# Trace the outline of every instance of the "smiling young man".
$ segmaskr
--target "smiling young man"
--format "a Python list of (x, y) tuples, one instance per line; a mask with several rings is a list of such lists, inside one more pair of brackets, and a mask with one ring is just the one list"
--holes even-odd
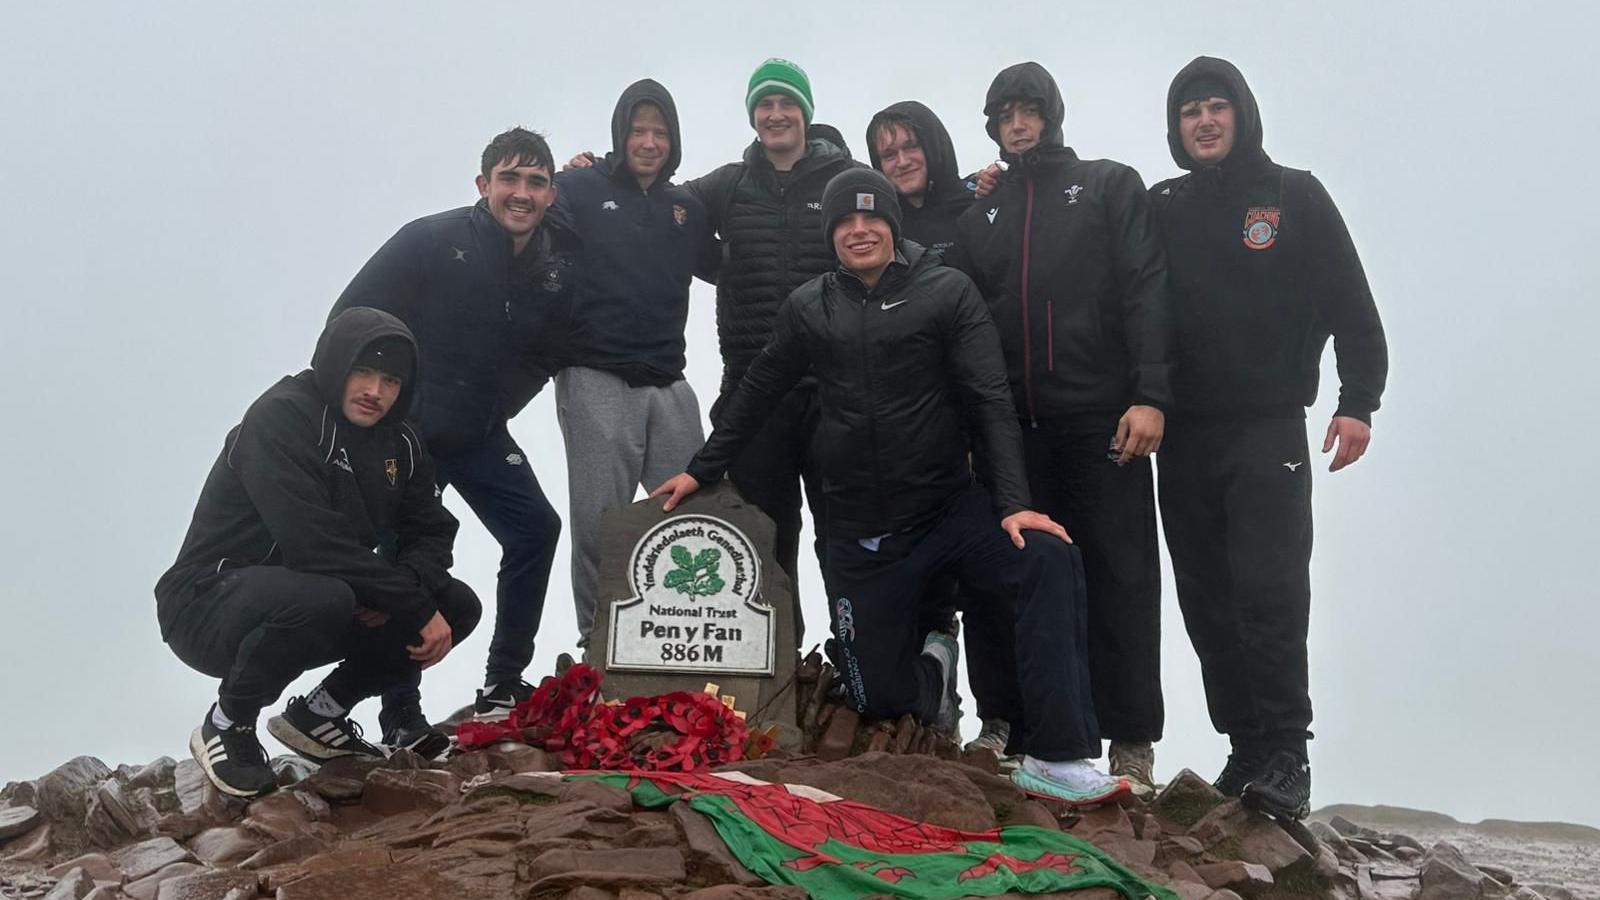
[[(545, 214), (557, 196), (549, 147), (541, 135), (516, 127), (494, 138), (482, 153), (476, 185), (480, 198), (476, 204), (425, 217), (403, 226), (360, 270), (335, 304), (332, 315), (359, 305), (387, 310), (410, 326), (422, 350), (415, 419), (436, 460), (439, 490), (452, 485), (502, 547), (494, 630), (488, 653), (484, 688), (477, 693), (475, 713), (485, 718), (502, 717), (533, 690), (521, 677), (531, 661), (561, 520), (544, 496), (527, 456), (509, 433), (508, 424), (557, 369), (571, 301), (573, 237)], [(386, 694), (381, 719), (386, 744), (438, 748), (414, 688)]]
[(1151, 225), (1145, 188), (1136, 171), (1112, 160), (1082, 160), (1063, 142), (1064, 102), (1054, 78), (1039, 64), (1026, 61), (999, 72), (988, 90), (984, 111), (988, 129), (1008, 166), (996, 189), (959, 218), (957, 243), (945, 257), (973, 278), (989, 305), (1000, 333), (1023, 434), (1032, 493), (1041, 511), (1064, 524), (1082, 549), (1088, 587), (1089, 662), (1102, 731), (1111, 741), (1112, 773), (1128, 776), (1140, 793), (1153, 792), (1153, 743), (1161, 737), (1164, 715), (1160, 682), (1160, 580), (1151, 453), (1161, 444), (1165, 410), (1171, 405), (1168, 352), (1170, 325), (1163, 253)]
[(310, 695), (295, 698), (267, 724), (273, 736), (308, 759), (320, 762), (349, 754), (382, 758), (384, 752), (363, 740), (347, 714), (362, 699), (418, 680), (421, 669), (438, 662), (473, 630), (482, 611), (474, 592), (448, 574), (457, 522), (440, 504), (434, 488), (433, 463), (424, 444), (404, 422), (415, 391), (416, 343), (396, 318), (372, 309), (354, 307), (329, 322), (318, 342), (311, 368), (279, 382), (253, 403), (228, 437), (206, 480), (177, 560), (155, 587), (162, 636), (182, 662), (222, 681), (218, 699), (190, 739), (191, 752), (220, 792), (247, 798), (275, 789), (275, 777), (254, 731), (259, 712), (306, 670), (343, 660)]
[[(810, 80), (800, 66), (782, 59), (768, 59), (751, 74), (745, 93), (745, 106), (756, 138), (741, 158), (685, 185), (703, 201), (712, 229), (720, 236), (724, 251), (717, 279), (717, 327), (723, 366), (720, 396), (710, 415), (715, 426), (723, 403), (771, 336), (778, 307), (794, 289), (834, 266), (831, 248), (821, 232), (822, 193), (830, 177), (856, 166), (845, 151), (825, 140), (806, 140), (807, 125), (814, 118)], [(811, 453), (818, 412), (814, 382), (806, 378), (775, 402), (777, 409), (730, 467), (730, 478), (743, 494), (776, 522), (778, 533), (776, 551), (780, 565), (797, 581), (802, 485), (819, 532), (827, 514)], [(798, 640), (803, 632), (798, 589), (793, 604)]]
[(1239, 70), (1227, 61), (1200, 56), (1177, 74), (1167, 96), (1168, 145), (1175, 162), (1190, 173), (1152, 186), (1151, 197), (1169, 260), (1179, 349), (1174, 388), (1177, 412), (1160, 453), (1162, 515), (1184, 621), (1199, 658), (1213, 725), (1231, 739), (1231, 755), (1216, 783), (1218, 789), (1271, 816), (1302, 818), (1309, 813), (1310, 773), (1307, 749), (1312, 712), (1308, 681), (1309, 565), (1312, 547), (1311, 470), (1304, 409), (1316, 399), (1321, 355), (1332, 336), (1341, 388), (1337, 408), (1325, 432), (1323, 452), (1336, 451), (1329, 470), (1335, 473), (1362, 458), (1387, 376), (1387, 348), (1382, 324), (1353, 242), (1332, 199), (1312, 173), (1276, 165), (1262, 150), (1262, 123), (1255, 99)]
[(903, 236), (930, 249), (943, 252), (955, 243), (958, 218), (972, 206), (975, 181), (960, 176), (954, 146), (942, 121), (925, 105), (916, 101), (900, 101), (875, 113), (867, 126), (866, 139), (872, 166), (887, 176), (897, 190), (904, 215)]
[(643, 79), (624, 89), (611, 117), (612, 152), (589, 167), (573, 168), (556, 175), (560, 192), (555, 211), (576, 235), (581, 247), (565, 367), (556, 377), (556, 402), (568, 459), (572, 582), (581, 645), (587, 648), (599, 598), (600, 518), (605, 508), (629, 504), (640, 484), (651, 488), (682, 468), (704, 440), (698, 401), (685, 377), (685, 330), (692, 277), (715, 269), (717, 248), (699, 198), (670, 181), (683, 154), (677, 109), (670, 93), (656, 81)]
[[(838, 647), (839, 673), (853, 707), (871, 718), (893, 719), (909, 713), (930, 726), (945, 718), (954, 702), (957, 644), (942, 633), (925, 642), (918, 615), (932, 579), (953, 574), (972, 589), (1005, 596), (1012, 602), (1027, 732), (1018, 741), (1026, 757), (1012, 779), (1028, 792), (1071, 803), (1103, 802), (1127, 790), (1127, 783), (1098, 773), (1091, 761), (1101, 753), (1085, 657), (1083, 576), (1079, 554), (1060, 525), (1031, 510), (1018, 428), (997, 335), (980, 295), (964, 274), (941, 265), (936, 254), (899, 238), (900, 210), (894, 187), (875, 170), (839, 174), (827, 184), (819, 230), (837, 258), (837, 268), (797, 288), (778, 312), (773, 336), (729, 396), (712, 435), (685, 471), (654, 490), (669, 510), (703, 484), (716, 482), (759, 431), (778, 399), (809, 373), (814, 375), (820, 402), (819, 467), (829, 508), (824, 569)], [(984, 487), (974, 486), (967, 447), (977, 445)]]

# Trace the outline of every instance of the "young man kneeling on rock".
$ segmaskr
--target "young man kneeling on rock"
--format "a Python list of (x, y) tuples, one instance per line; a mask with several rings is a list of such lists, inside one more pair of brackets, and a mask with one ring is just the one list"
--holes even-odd
[(318, 341), (311, 368), (281, 380), (255, 401), (228, 437), (205, 483), (177, 560), (155, 586), (162, 637), (185, 664), (222, 680), (218, 699), (190, 739), (191, 752), (220, 792), (250, 798), (273, 790), (276, 781), (254, 729), (259, 713), (304, 671), (333, 662), (340, 663), (309, 696), (295, 698), (267, 724), (273, 736), (304, 757), (319, 762), (347, 755), (384, 756), (346, 716), (357, 702), (411, 678), (411, 670), (436, 664), (478, 624), (482, 607), (471, 589), (448, 574), (458, 522), (439, 503), (431, 458), (404, 419), (414, 391), (417, 350), (412, 333), (395, 317), (371, 308), (351, 308), (329, 322)]
[[(915, 243), (900, 240), (900, 210), (894, 187), (876, 171), (854, 168), (832, 178), (823, 194), (823, 234), (841, 265), (796, 289), (777, 313), (774, 334), (725, 403), (716, 429), (687, 469), (653, 491), (669, 511), (703, 484), (720, 479), (781, 397), (809, 372), (817, 379), (821, 412), (816, 444), (828, 510), (824, 578), (834, 609), (843, 680), (854, 708), (873, 718), (894, 718), (910, 713), (929, 726), (950, 720), (955, 706), (956, 644), (946, 633), (920, 634), (918, 609), (931, 579), (952, 572), (970, 590), (1015, 596), (1017, 657), (1024, 712), (1024, 763), (1012, 776), (1029, 793), (1071, 803), (1097, 803), (1127, 791), (1127, 783), (1096, 771), (1100, 742), (1086, 666), (1085, 593), (1081, 556), (1061, 526), (1030, 508), (1019, 429), (997, 331), (972, 281)], [(985, 487), (974, 486), (967, 448), (972, 447)]]

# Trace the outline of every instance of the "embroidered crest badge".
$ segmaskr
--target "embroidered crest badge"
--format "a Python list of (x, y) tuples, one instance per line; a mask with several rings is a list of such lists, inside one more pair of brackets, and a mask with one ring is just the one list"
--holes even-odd
[(672, 207), (672, 213), (674, 221), (680, 227), (685, 225), (687, 221), (687, 210), (682, 204), (674, 204)]
[(385, 473), (387, 477), (389, 485), (394, 488), (397, 484), (398, 474), (398, 464), (397, 459), (386, 459), (384, 466)]
[(1270, 248), (1274, 243), (1278, 234), (1281, 213), (1279, 209), (1274, 207), (1252, 207), (1247, 212), (1242, 233), (1245, 246), (1253, 250), (1264, 250)]

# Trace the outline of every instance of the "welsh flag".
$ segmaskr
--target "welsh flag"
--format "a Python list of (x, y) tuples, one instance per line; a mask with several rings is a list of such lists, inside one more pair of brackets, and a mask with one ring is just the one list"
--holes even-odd
[(765, 783), (739, 773), (591, 772), (563, 774), (563, 778), (594, 780), (628, 790), (636, 804), (652, 809), (682, 800), (711, 819), (723, 840), (743, 865), (772, 884), (797, 885), (819, 900), (851, 900), (873, 894), (929, 900), (1011, 892), (1042, 893), (1105, 887), (1133, 900), (1178, 900), (1171, 891), (1144, 881), (1087, 842), (1065, 833), (1032, 826), (1014, 826), (983, 832), (966, 832), (913, 821), (805, 786)]

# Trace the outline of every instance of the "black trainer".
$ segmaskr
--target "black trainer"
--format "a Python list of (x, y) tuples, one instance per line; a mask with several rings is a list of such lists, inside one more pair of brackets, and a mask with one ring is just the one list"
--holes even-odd
[(382, 742), (391, 752), (403, 749), (408, 750), (430, 761), (436, 761), (450, 749), (450, 739), (433, 728), (424, 715), (419, 705), (410, 704), (393, 710), (386, 708), (379, 713), (379, 724), (383, 731)]
[(193, 757), (217, 789), (231, 796), (245, 798), (257, 797), (277, 789), (276, 779), (265, 752), (257, 737), (253, 725), (236, 724), (227, 729), (217, 729), (212, 720), (212, 711), (208, 710), (202, 725), (192, 733), (189, 744)]
[(1247, 784), (1262, 773), (1268, 760), (1266, 752), (1257, 748), (1245, 748), (1235, 747), (1230, 753), (1223, 770), (1213, 783), (1213, 787), (1227, 797), (1239, 797)]
[(507, 718), (516, 706), (530, 697), (534, 690), (533, 686), (520, 679), (503, 681), (495, 685), (478, 690), (474, 706), (474, 719), (481, 721), (495, 721)]
[(345, 756), (366, 756), (382, 759), (387, 757), (382, 749), (364, 740), (359, 724), (351, 721), (347, 716), (325, 717), (310, 709), (304, 697), (296, 697), (290, 700), (284, 712), (268, 720), (267, 730), (284, 745), (308, 760), (319, 763)]
[(1272, 818), (1302, 820), (1310, 814), (1311, 777), (1309, 763), (1300, 755), (1290, 750), (1278, 750), (1271, 755), (1260, 774), (1244, 786), (1240, 800), (1248, 808)]

